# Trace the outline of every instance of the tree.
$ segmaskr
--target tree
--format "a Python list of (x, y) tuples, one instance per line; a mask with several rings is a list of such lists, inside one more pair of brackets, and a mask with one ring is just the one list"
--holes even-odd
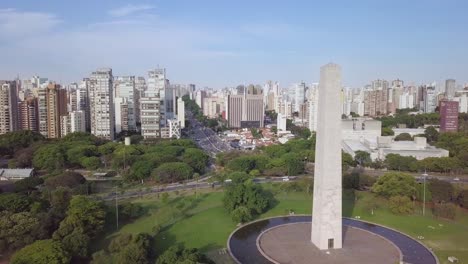
[(15, 250), (22, 247), (32, 243), (38, 239), (44, 238), (45, 234), (42, 232), (41, 227), (40, 221), (29, 212), (24, 212), (14, 213), (7, 211), (0, 211), (0, 251), (1, 253), (5, 252), (9, 250)]
[(366, 167), (370, 165), (372, 161), (371, 156), (370, 158), (370, 153), (363, 151), (359, 150), (355, 152), (355, 156), (354, 159), (356, 163), (361, 165), (362, 166)]
[(35, 132), (28, 130), (20, 130), (22, 131), (17, 131), (6, 133), (0, 136), (0, 155), (10, 155), (22, 148), (25, 148), (31, 145), (35, 142), (41, 141), (45, 139), (40, 133)]
[(36, 190), (36, 187), (41, 184), (45, 182), (44, 181), (42, 178), (33, 176), (32, 177), (28, 177), (14, 182), (14, 191), (17, 192), (26, 192), (28, 193), (32, 191)]
[(398, 135), (393, 139), (396, 141), (409, 141), (413, 140), (411, 135), (408, 133), (402, 133)]
[(437, 203), (446, 202), (450, 202), (452, 199), (454, 193), (454, 189), (451, 183), (446, 181), (439, 180), (435, 178), (429, 180), (429, 189), (432, 195), (432, 197), (433, 201)]
[(391, 211), (395, 214), (408, 214), (412, 212), (413, 212), (413, 205), (410, 198), (406, 196), (402, 196), (399, 195), (390, 197), (390, 207)]
[(348, 153), (342, 152), (342, 165), (344, 169), (347, 169), (349, 167), (354, 167), (356, 165), (354, 160), (352, 156)]
[(205, 171), (206, 165), (209, 159), (209, 156), (203, 151), (199, 149), (193, 148), (187, 148), (184, 153), (182, 157), (182, 161), (186, 163), (190, 166), (192, 167), (195, 172), (202, 173)]
[(7, 211), (16, 213), (30, 210), (31, 206), (33, 202), (33, 199), (23, 194), (11, 193), (0, 194), (0, 211)]
[(56, 176), (47, 178), (45, 181), (45, 185), (49, 188), (54, 189), (58, 187), (67, 187), (71, 189), (75, 188), (82, 184), (86, 183), (86, 179), (79, 173), (70, 171), (68, 171)]
[(196, 248), (187, 249), (181, 246), (173, 246), (168, 249), (161, 254), (157, 260), (156, 264), (168, 264), (181, 263), (194, 264), (198, 263), (205, 264), (214, 264), (214, 262), (209, 259), (204, 255), (199, 252)]
[(98, 169), (101, 165), (101, 160), (97, 157), (82, 157), (80, 161), (81, 166), (89, 170), (94, 170)]
[(442, 202), (444, 203), (438, 203), (434, 204), (433, 213), (434, 216), (443, 218), (452, 219), (452, 220), (455, 219), (456, 215), (456, 208), (454, 204), (450, 203), (446, 203)]
[(48, 144), (42, 146), (34, 153), (33, 164), (35, 168), (44, 169), (50, 172), (61, 170), (65, 165), (65, 158), (66, 156), (64, 148), (60, 145), (56, 144)]
[(381, 133), (382, 136), (393, 136), (395, 134), (393, 130), (389, 127), (383, 127)]
[(30, 245), (25, 247), (14, 254), (11, 260), (11, 264), (28, 264), (32, 263), (39, 264), (66, 264), (70, 262), (71, 257), (64, 249), (60, 242), (48, 239), (50, 240), (39, 240)]
[(412, 197), (415, 193), (416, 189), (416, 182), (413, 176), (403, 173), (393, 172), (389, 172), (391, 173), (386, 173), (382, 176), (378, 178), (377, 182), (372, 186), (372, 191), (377, 194), (385, 197), (400, 196)]
[(244, 206), (239, 206), (231, 212), (231, 216), (234, 222), (240, 223), (244, 223), (252, 219), (251, 211), (248, 208)]
[(439, 133), (433, 126), (430, 126), (425, 129), (424, 135), (429, 143), (437, 142), (438, 141)]
[(65, 236), (60, 240), (63, 244), (63, 248), (74, 257), (87, 257), (88, 255), (89, 246), (90, 242), (90, 237), (86, 234), (85, 234), (79, 229), (75, 229), (69, 234)]
[(130, 172), (127, 176), (126, 178), (129, 180), (135, 180), (142, 181), (150, 176), (153, 169), (154, 169), (154, 165), (146, 160), (139, 160), (132, 164)]
[(287, 153), (280, 157), (284, 160), (286, 167), (287, 171), (287, 175), (299, 175), (303, 173), (304, 171), (304, 158), (306, 158), (299, 155), (301, 154), (293, 153)]
[[(230, 173), (229, 177), (233, 182), (227, 186), (223, 200), (225, 209), (230, 213), (234, 221), (241, 219), (245, 221), (250, 219), (246, 218), (253, 215), (262, 213), (269, 207), (273, 200), (271, 195), (262, 189), (262, 187), (253, 183), (250, 177), (246, 173), (240, 172)], [(246, 207), (250, 212), (250, 214), (245, 213), (245, 209), (239, 209), (234, 216), (233, 212), (239, 207)]]
[(152, 173), (158, 182), (163, 183), (167, 183), (189, 179), (193, 176), (193, 170), (190, 166), (185, 163), (181, 162), (168, 162), (170, 163), (165, 163), (156, 168)]
[(468, 190), (464, 190), (462, 191), (461, 191), (458, 198), (458, 202), (460, 205), (461, 206), (465, 208), (468, 208)]
[(82, 161), (81, 160), (86, 157), (89, 157), (97, 155), (97, 147), (93, 145), (82, 145), (81, 142), (79, 143), (74, 143), (66, 152), (68, 164), (69, 163), (73, 165), (81, 165)]
[(54, 239), (62, 239), (67, 236), (72, 234), (75, 229), (80, 229), (82, 233), (88, 235), (92, 239), (103, 230), (105, 221), (106, 212), (104, 206), (101, 202), (80, 195), (76, 195), (71, 199), (66, 218), (61, 222), (58, 230), (53, 235)]
[(387, 168), (391, 170), (406, 171), (418, 171), (419, 168), (417, 159), (415, 157), (409, 156), (402, 156), (398, 154), (387, 154), (384, 162)]

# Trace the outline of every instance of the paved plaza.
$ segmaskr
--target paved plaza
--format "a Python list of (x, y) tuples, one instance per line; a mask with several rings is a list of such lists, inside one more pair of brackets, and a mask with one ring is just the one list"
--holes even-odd
[(400, 252), (395, 245), (382, 237), (361, 229), (347, 226), (343, 226), (343, 248), (331, 250), (320, 250), (310, 242), (311, 227), (310, 223), (295, 223), (278, 226), (267, 230), (258, 239), (258, 246), (261, 253), (271, 260), (283, 264), (328, 264), (347, 263), (351, 264), (355, 263), (366, 264), (370, 263), (391, 264), (399, 263), (400, 259)]

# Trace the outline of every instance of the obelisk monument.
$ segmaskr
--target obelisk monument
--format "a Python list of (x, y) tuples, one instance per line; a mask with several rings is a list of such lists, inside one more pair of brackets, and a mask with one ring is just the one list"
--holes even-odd
[(316, 138), (316, 150), (314, 182), (313, 205), (311, 240), (314, 245), (323, 250), (342, 247), (342, 191), (341, 136), (341, 115), (342, 111), (341, 96), (341, 66), (331, 63), (321, 67), (319, 88), (318, 93), (318, 122)]

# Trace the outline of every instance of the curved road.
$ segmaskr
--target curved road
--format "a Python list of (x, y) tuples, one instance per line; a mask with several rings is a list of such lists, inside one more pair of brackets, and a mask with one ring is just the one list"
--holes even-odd
[[(272, 264), (258, 251), (256, 243), (257, 238), (263, 231), (273, 227), (289, 223), (310, 222), (311, 216), (287, 216), (279, 217), (262, 220), (244, 226), (233, 232), (228, 242), (228, 246), (232, 255), (239, 263), (246, 264), (250, 263), (261, 264)], [(404, 263), (419, 264), (438, 264), (437, 260), (428, 248), (417, 241), (408, 236), (391, 229), (385, 227), (347, 218), (343, 218), (343, 225), (355, 227), (377, 234), (391, 241), (399, 248), (402, 253)]]

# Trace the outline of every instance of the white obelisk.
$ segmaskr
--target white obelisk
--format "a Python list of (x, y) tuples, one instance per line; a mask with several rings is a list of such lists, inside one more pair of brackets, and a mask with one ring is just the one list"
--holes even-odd
[(342, 112), (341, 97), (341, 68), (339, 65), (330, 63), (321, 67), (318, 97), (318, 120), (316, 140), (316, 150), (314, 184), (312, 224), (311, 242), (321, 250), (342, 247), (342, 186), (341, 141), (341, 116)]

